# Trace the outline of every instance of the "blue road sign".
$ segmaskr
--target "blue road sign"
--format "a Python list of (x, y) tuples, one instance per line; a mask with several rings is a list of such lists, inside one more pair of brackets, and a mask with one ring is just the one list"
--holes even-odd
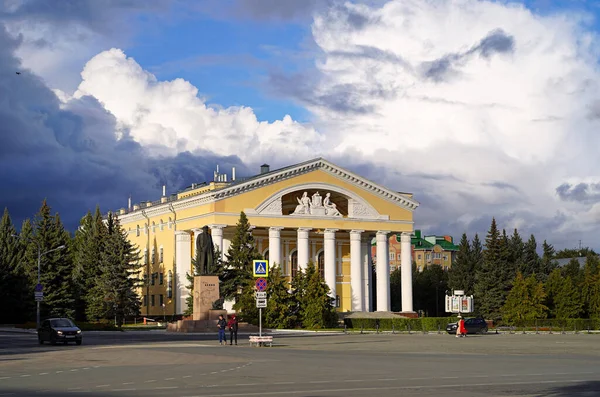
[(266, 260), (254, 260), (253, 263), (253, 271), (254, 277), (268, 277), (268, 261)]
[(35, 292), (42, 292), (43, 290), (43, 285), (41, 284), (37, 284), (35, 288)]

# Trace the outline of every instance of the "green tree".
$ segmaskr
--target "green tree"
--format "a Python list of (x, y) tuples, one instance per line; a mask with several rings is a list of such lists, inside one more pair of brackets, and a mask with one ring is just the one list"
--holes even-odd
[(561, 277), (561, 284), (554, 298), (555, 312), (555, 317), (560, 319), (577, 318), (581, 313), (583, 308), (583, 304), (580, 291), (574, 285), (570, 277), (563, 279)]
[(473, 268), (472, 273), (473, 271), (473, 281), (472, 279), (473, 285), (472, 290), (474, 293), (474, 285), (476, 281), (476, 276), (477, 272), (481, 270), (483, 266), (484, 259), (483, 250), (482, 244), (477, 233), (475, 235), (471, 243), (471, 260)]
[(543, 254), (541, 260), (541, 270), (542, 278), (545, 280), (552, 272), (557, 267), (557, 263), (554, 259), (555, 255), (555, 251), (554, 247), (545, 240), (544, 241), (542, 247)]
[(563, 259), (581, 257), (585, 257), (590, 254), (597, 255), (597, 253), (593, 250), (588, 247), (583, 247), (579, 249), (564, 249), (557, 251), (555, 255), (555, 259)]
[(550, 317), (555, 318), (557, 317), (557, 313), (556, 302), (557, 297), (560, 293), (562, 288), (564, 279), (561, 273), (561, 270), (557, 268), (553, 271), (550, 274), (547, 278), (544, 287), (546, 294), (547, 294), (545, 304), (547, 306)]
[(126, 231), (122, 228), (118, 219), (115, 215), (109, 213), (106, 221), (107, 227), (107, 235), (104, 248), (100, 254), (99, 263), (100, 274), (93, 289), (96, 298), (88, 308), (88, 317), (97, 319), (104, 318), (116, 318), (117, 326), (122, 326), (125, 317), (139, 315), (141, 303), (136, 291), (141, 286), (140, 274), (143, 266), (140, 262), (139, 249), (128, 240)]
[(86, 321), (86, 309), (89, 302), (94, 300), (94, 287), (101, 274), (99, 263), (101, 255), (105, 248), (108, 231), (98, 206), (93, 216), (90, 211), (81, 219), (79, 227), (75, 234), (73, 242), (73, 259), (74, 265), (73, 272), (73, 276), (75, 292), (75, 316), (78, 321)]
[(542, 277), (540, 277), (543, 268), (541, 260), (537, 252), (537, 243), (533, 234), (532, 234), (527, 242), (524, 247), (522, 260), (520, 264), (520, 270), (524, 277), (527, 277), (533, 274), (541, 281)]
[(271, 328), (295, 328), (297, 321), (297, 317), (295, 313), (296, 303), (294, 297), (289, 291), (289, 284), (287, 280), (282, 274), (280, 266), (271, 266), (269, 273), (267, 291), (268, 301), (268, 305), (265, 311), (265, 325)]
[(547, 308), (543, 303), (546, 297), (542, 283), (539, 283), (533, 275), (525, 279), (519, 271), (513, 283), (513, 286), (502, 308), (503, 320), (509, 323), (518, 324), (527, 321), (546, 318), (547, 314)]
[(525, 245), (523, 242), (522, 238), (518, 232), (518, 231), (515, 227), (513, 234), (510, 238), (509, 246), (510, 254), (510, 262), (519, 265), (523, 262), (523, 260)]
[[(63, 317), (74, 318), (75, 310), (74, 294), (75, 290), (72, 275), (71, 237), (65, 229), (58, 214), (51, 215), (51, 210), (45, 199), (34, 219), (32, 232), (26, 231), (27, 237), (22, 233), (23, 239), (27, 238), (28, 243), (23, 263), (26, 272), (30, 279), (30, 289), (27, 293), (33, 295), (34, 288), (37, 283), (37, 271), (38, 251), (42, 254), (40, 264), (40, 278), (44, 293), (44, 301), (40, 303), (41, 317)], [(55, 249), (65, 245), (64, 249)]]
[(562, 268), (562, 273), (563, 277), (571, 277), (574, 282), (578, 285), (581, 283), (583, 277), (583, 273), (579, 262), (575, 257), (569, 261), (567, 265)]
[(3, 323), (24, 323), (29, 319), (28, 316), (33, 310), (33, 295), (29, 295), (29, 281), (20, 263), (24, 253), (24, 246), (19, 239), (15, 238), (16, 232), (7, 209), (5, 209), (0, 224), (0, 300), (3, 304)]
[(306, 288), (302, 295), (302, 299), (300, 303), (302, 321), (303, 327), (311, 329), (317, 329), (333, 327), (337, 325), (337, 315), (332, 302), (333, 300), (330, 295), (330, 289), (321, 277), (314, 264), (310, 261), (304, 275), (306, 279)]
[[(245, 213), (241, 212), (231, 244), (226, 254), (226, 258), (223, 271), (220, 277), (221, 285), (220, 283), (221, 296), (227, 299), (236, 298), (238, 287), (247, 285), (253, 278), (252, 266), (253, 260), (263, 259), (256, 248), (255, 243), (247, 217)], [(245, 310), (241, 307), (242, 311)]]
[(448, 274), (448, 287), (452, 290), (464, 290), (467, 295), (472, 295), (475, 282), (475, 266), (473, 255), (471, 249), (471, 244), (468, 239), (466, 233), (463, 233), (456, 258)]
[(503, 244), (500, 233), (497, 227), (495, 219), (492, 220), (486, 239), (486, 247), (483, 256), (483, 263), (476, 275), (475, 292), (475, 297), (479, 313), (489, 319), (495, 320), (501, 318), (501, 309), (505, 299), (505, 290), (506, 286), (505, 279), (505, 254)]
[(600, 313), (600, 265), (598, 256), (594, 255), (588, 255), (586, 258), (581, 285), (581, 295), (585, 312), (590, 317), (595, 318), (599, 317)]

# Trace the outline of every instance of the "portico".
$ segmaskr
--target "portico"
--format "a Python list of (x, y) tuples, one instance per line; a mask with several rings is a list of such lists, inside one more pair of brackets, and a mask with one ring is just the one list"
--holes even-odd
[[(176, 201), (164, 203), (162, 212), (157, 206), (145, 211), (149, 221), (170, 211), (176, 214), (173, 248), (176, 292), (173, 303), (176, 313), (184, 311), (188, 292), (186, 274), (191, 271), (191, 259), (195, 253), (195, 242), (205, 225), (209, 228), (214, 243), (224, 257), (233, 235), (240, 211), (246, 212), (258, 250), (272, 265), (281, 267), (283, 274), (290, 279), (313, 262), (329, 287), (331, 296), (336, 299), (338, 311), (390, 311), (390, 273), (388, 249), (388, 238), (390, 233), (402, 234), (402, 252), (409, 255), (402, 255), (402, 312), (412, 312), (412, 283), (410, 247), (410, 234), (413, 229), (413, 212), (418, 205), (411, 195), (392, 191), (321, 159), (316, 160), (273, 171), (263, 169), (261, 174), (244, 180), (219, 183), (224, 178), (214, 175), (217, 181), (197, 189), (180, 193)], [(373, 239), (377, 242), (376, 286), (374, 286), (370, 246)], [(134, 212), (121, 215), (120, 219), (129, 226), (144, 218)], [(130, 227), (130, 237), (135, 241), (140, 237), (136, 228)]]

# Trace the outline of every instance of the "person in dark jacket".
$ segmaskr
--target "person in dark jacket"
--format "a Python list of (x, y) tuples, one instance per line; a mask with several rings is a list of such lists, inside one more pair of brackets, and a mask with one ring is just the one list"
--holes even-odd
[(217, 324), (218, 329), (219, 341), (220, 345), (226, 345), (227, 339), (226, 341), (225, 329), (227, 325), (227, 323), (223, 316), (224, 315), (219, 315), (219, 318)]
[(238, 323), (238, 321), (236, 315), (234, 315), (236, 314), (232, 315), (228, 322), (227, 326), (230, 332), (230, 345), (232, 345), (235, 337), (235, 345), (237, 345)]

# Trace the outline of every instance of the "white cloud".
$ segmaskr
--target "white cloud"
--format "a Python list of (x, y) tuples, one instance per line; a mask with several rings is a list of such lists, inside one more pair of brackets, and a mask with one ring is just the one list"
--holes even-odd
[[(318, 81), (313, 90), (320, 99), (351, 95), (356, 100), (343, 111), (324, 102), (306, 100), (307, 106), (326, 123), (328, 137), (335, 135), (339, 143), (335, 152), (341, 155), (350, 150), (405, 176), (397, 177), (389, 182), (410, 184), (397, 188), (417, 190), (432, 197), (438, 197), (443, 208), (420, 207), (417, 217), (424, 225), (435, 229), (456, 219), (473, 220), (481, 214), (497, 216), (530, 229), (551, 234), (552, 230), (540, 230), (542, 224), (553, 219), (559, 210), (567, 214), (563, 230), (597, 227), (583, 221), (591, 207), (582, 204), (564, 205), (554, 190), (564, 181), (599, 180), (597, 152), (598, 136), (593, 134), (600, 120), (589, 119), (591, 108), (598, 98), (600, 75), (597, 65), (599, 52), (595, 35), (586, 30), (587, 16), (573, 14), (537, 15), (520, 5), (498, 2), (467, 0), (430, 1), (414, 0), (390, 0), (381, 8), (347, 4), (316, 16), (312, 29), (314, 40), (323, 52), (322, 59), (317, 63)], [(361, 15), (362, 24), (351, 23), (348, 14)], [(428, 178), (406, 176), (414, 173), (429, 174)], [(532, 215), (525, 224), (520, 213)]]
[(289, 163), (290, 159), (311, 157), (320, 151), (319, 146), (323, 139), (314, 128), (295, 122), (287, 115), (281, 120), (271, 123), (259, 121), (251, 108), (243, 107), (218, 108), (209, 106), (198, 94), (198, 89), (186, 80), (158, 81), (155, 76), (144, 70), (134, 59), (128, 58), (120, 49), (111, 49), (95, 56), (86, 65), (82, 73), (82, 81), (73, 97), (93, 96), (109, 111), (113, 114), (122, 130), (127, 130), (130, 136), (147, 148), (155, 155), (172, 155), (184, 151), (206, 150), (221, 155), (237, 155), (245, 162), (256, 163), (268, 160), (280, 164)]

